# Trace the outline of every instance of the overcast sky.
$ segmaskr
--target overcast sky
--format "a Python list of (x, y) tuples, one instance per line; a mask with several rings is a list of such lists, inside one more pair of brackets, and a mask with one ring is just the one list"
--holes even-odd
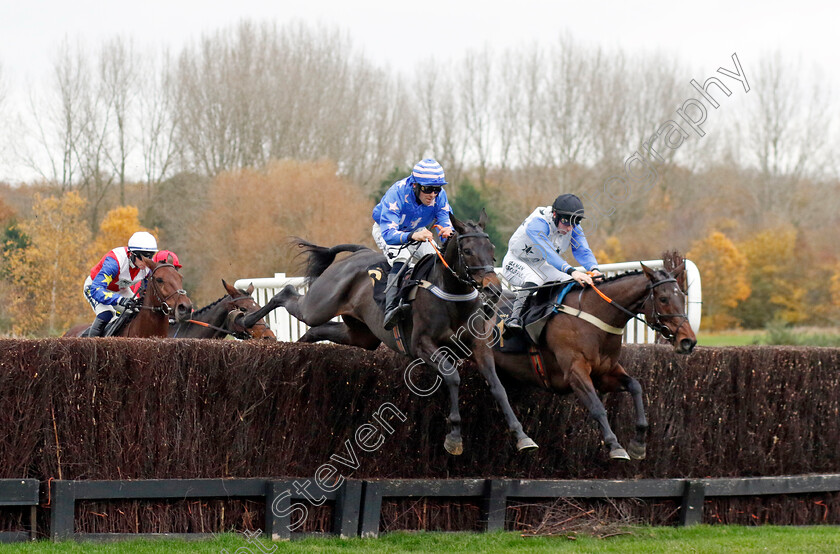
[(410, 72), (432, 55), (441, 58), (458, 58), (465, 52), (488, 44), (500, 49), (534, 42), (550, 43), (566, 32), (582, 43), (622, 49), (630, 53), (662, 51), (673, 53), (695, 73), (684, 76), (686, 84), (692, 77), (702, 81), (721, 66), (732, 68), (731, 55), (736, 51), (748, 77), (751, 66), (760, 56), (779, 49), (790, 57), (800, 56), (804, 65), (818, 64), (833, 85), (840, 83), (837, 56), (840, 45), (835, 14), (827, 11), (828, 2), (776, 0), (762, 2), (649, 0), (636, 3), (577, 0), (573, 2), (553, 0), (432, 0), (411, 2), (370, 0), (341, 1), (313, 0), (147, 0), (137, 2), (90, 0), (0, 0), (0, 60), (8, 91), (15, 97), (45, 81), (62, 38), (81, 39), (91, 48), (113, 35), (132, 36), (140, 46), (170, 46), (176, 49), (208, 32), (231, 25), (242, 19), (283, 23), (294, 20), (343, 28), (371, 60)]

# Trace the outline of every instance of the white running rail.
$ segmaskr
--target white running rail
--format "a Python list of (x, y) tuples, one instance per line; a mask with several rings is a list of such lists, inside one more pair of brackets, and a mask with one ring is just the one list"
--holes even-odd
[[(306, 292), (305, 279), (301, 277), (288, 277), (283, 273), (276, 273), (273, 278), (238, 279), (234, 284), (235, 288), (245, 289), (252, 283), (254, 287), (253, 296), (258, 304), (265, 305), (270, 299), (287, 285), (293, 285), (301, 294)], [(687, 283), (687, 312), (690, 324), (696, 334), (700, 327), (702, 298), (700, 273), (696, 265), (689, 260), (685, 260)], [(278, 308), (267, 316), (270, 327), (280, 341), (296, 341), (305, 333), (308, 327), (293, 317), (283, 308)], [(600, 269), (607, 277), (641, 269), (641, 263), (653, 269), (663, 268), (663, 260), (648, 260), (643, 262), (625, 262), (599, 265)], [(631, 320), (625, 328), (624, 339), (625, 343), (654, 343), (656, 333), (639, 321)], [(497, 274), (501, 275), (501, 268), (496, 268)], [(502, 278), (503, 286), (509, 286)], [(340, 321), (340, 317), (333, 320)]]

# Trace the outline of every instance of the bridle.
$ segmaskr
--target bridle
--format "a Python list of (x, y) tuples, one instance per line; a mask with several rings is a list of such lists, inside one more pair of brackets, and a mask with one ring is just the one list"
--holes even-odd
[(151, 283), (148, 287), (152, 292), (153, 296), (159, 305), (149, 307), (140, 305), (138, 308), (161, 312), (163, 315), (168, 316), (172, 313), (172, 309), (166, 301), (177, 295), (186, 297), (187, 293), (184, 289), (178, 289), (168, 296), (164, 297), (158, 288), (153, 276), (157, 270), (163, 267), (171, 267), (175, 269), (174, 264), (164, 263), (160, 263), (155, 267), (144, 281), (144, 285), (141, 291), (142, 293), (147, 287), (147, 283)]
[[(227, 312), (224, 323), (222, 327), (217, 326), (204, 322), (192, 319), (187, 320), (183, 323), (195, 324), (206, 327), (233, 337), (240, 340), (249, 340), (254, 338), (252, 332), (247, 328), (237, 323), (240, 318), (244, 318), (248, 313), (246, 307), (236, 305), (237, 300), (242, 299), (249, 299), (250, 297), (231, 298), (235, 307)], [(251, 328), (261, 325), (267, 328), (267, 325), (261, 320)]]
[(460, 272), (453, 270), (445, 261), (438, 250), (438, 255), (444, 265), (455, 278), (461, 283), (471, 287), (480, 292), (483, 288), (482, 284), (477, 282), (473, 277), (474, 274), (480, 271), (487, 273), (495, 273), (494, 265), (472, 266), (467, 264), (463, 251), (461, 240), (468, 238), (485, 238), (489, 241), (490, 239), (489, 234), (482, 232), (475, 232), (460, 234), (456, 232), (454, 237), (452, 237), (448, 240), (455, 240), (458, 258), (457, 267), (462, 268), (465, 275), (461, 275)]

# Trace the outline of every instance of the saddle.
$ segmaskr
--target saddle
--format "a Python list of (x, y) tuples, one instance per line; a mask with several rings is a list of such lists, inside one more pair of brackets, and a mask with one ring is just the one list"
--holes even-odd
[[(403, 302), (410, 305), (416, 296), (416, 290), (421, 281), (428, 277), (434, 264), (435, 255), (429, 254), (420, 259), (413, 267), (403, 269), (399, 282), (400, 290), (400, 297)], [(385, 291), (387, 283), (387, 277), (391, 269), (387, 262), (382, 261), (370, 266), (367, 270), (374, 289), (374, 301), (384, 313), (385, 305)]]
[[(548, 319), (557, 312), (556, 306), (561, 305), (567, 293), (577, 284), (573, 281), (557, 283), (552, 286), (542, 287), (538, 289), (527, 298), (522, 311), (523, 329), (499, 329), (503, 331), (501, 339), (492, 348), (504, 353), (519, 353), (526, 352), (531, 346), (538, 344)], [(504, 295), (505, 301), (499, 303), (500, 326), (504, 327), (504, 321), (510, 314), (513, 301), (513, 294), (508, 293)]]

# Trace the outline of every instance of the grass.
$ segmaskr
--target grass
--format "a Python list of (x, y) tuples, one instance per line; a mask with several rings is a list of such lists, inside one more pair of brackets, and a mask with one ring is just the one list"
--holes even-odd
[(840, 332), (835, 328), (825, 328), (803, 327), (799, 328), (773, 324), (762, 330), (731, 330), (719, 332), (701, 332), (698, 336), (698, 345), (715, 347), (724, 346), (769, 345), (788, 345), (809, 346), (840, 347)]
[(259, 545), (247, 542), (241, 535), (227, 534), (205, 541), (155, 540), (132, 540), (113, 543), (67, 542), (54, 544), (46, 541), (0, 545), (0, 553), (113, 553), (120, 552), (141, 554), (189, 552), (193, 553), (240, 554), (266, 552), (342, 552), (556, 552), (618, 553), (655, 552), (749, 553), (754, 552), (840, 552), (840, 529), (834, 526), (788, 527), (770, 526), (754, 527), (701, 525), (689, 528), (659, 527), (629, 527), (624, 534), (604, 539), (582, 536), (572, 539), (560, 536), (546, 537), (523, 537), (518, 533), (458, 533), (402, 532), (389, 533), (378, 539), (357, 539), (317, 538), (276, 543), (262, 541)]

